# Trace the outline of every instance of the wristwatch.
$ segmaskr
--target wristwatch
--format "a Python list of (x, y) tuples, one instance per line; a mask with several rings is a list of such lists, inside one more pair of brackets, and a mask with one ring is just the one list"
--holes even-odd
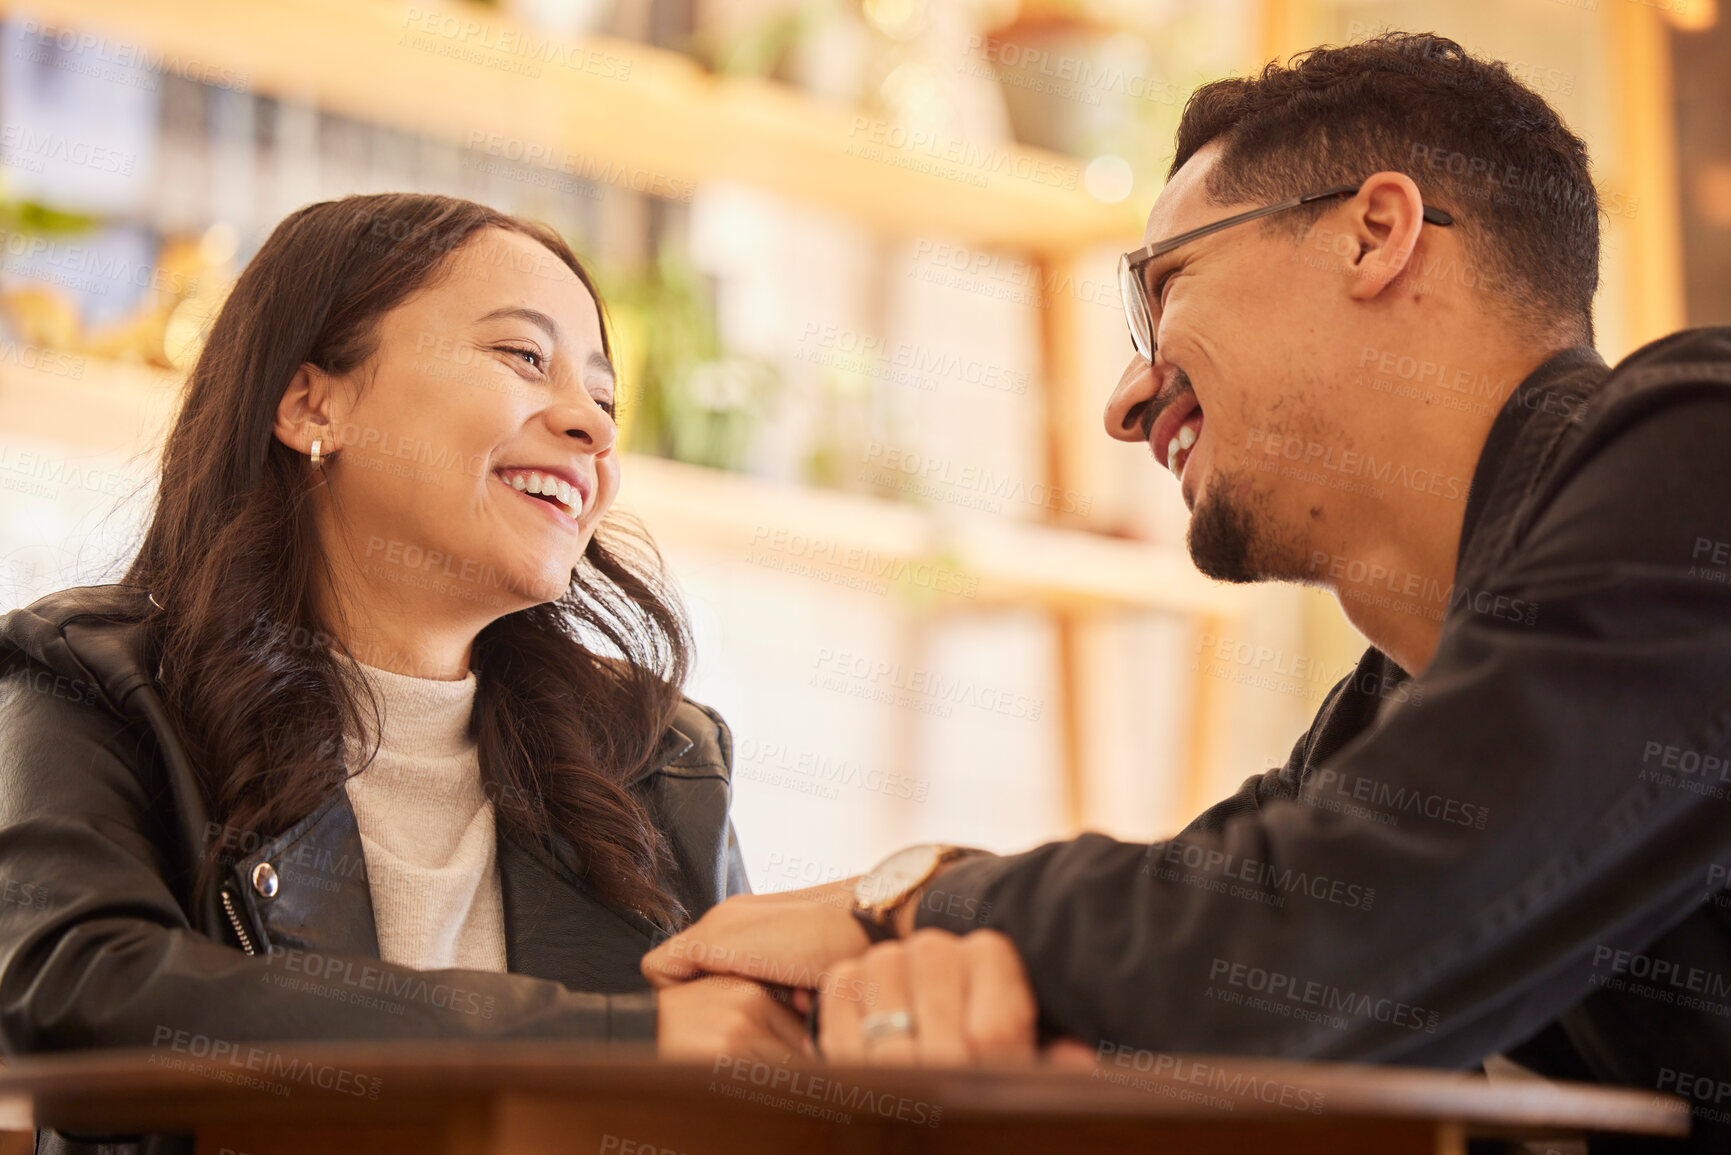
[(859, 879), (855, 885), (851, 912), (861, 924), (871, 942), (878, 943), (896, 937), (895, 918), (901, 907), (944, 866), (961, 859), (990, 853), (977, 848), (931, 843), (911, 846), (892, 854)]

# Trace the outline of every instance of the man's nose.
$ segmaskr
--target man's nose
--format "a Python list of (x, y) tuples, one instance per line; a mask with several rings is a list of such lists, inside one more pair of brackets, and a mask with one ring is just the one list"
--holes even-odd
[(1133, 357), (1123, 373), (1106, 407), (1105, 422), (1107, 433), (1119, 440), (1133, 442), (1144, 440), (1141, 422), (1144, 407), (1158, 392), (1158, 379), (1154, 367), (1147, 361), (1138, 355)]

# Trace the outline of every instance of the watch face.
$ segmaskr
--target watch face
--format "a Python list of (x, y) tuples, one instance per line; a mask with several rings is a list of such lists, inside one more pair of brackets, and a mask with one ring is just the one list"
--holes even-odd
[(875, 908), (893, 904), (930, 876), (937, 865), (941, 850), (936, 844), (922, 844), (900, 850), (862, 878), (856, 886), (856, 903), (863, 908)]

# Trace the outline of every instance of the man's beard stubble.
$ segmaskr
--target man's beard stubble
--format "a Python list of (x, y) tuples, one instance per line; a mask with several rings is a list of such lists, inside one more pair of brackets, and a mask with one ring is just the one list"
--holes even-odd
[(1199, 571), (1210, 578), (1235, 583), (1247, 583), (1266, 579), (1256, 562), (1256, 525), (1251, 515), (1228, 495), (1233, 486), (1231, 478), (1216, 478), (1214, 483), (1207, 486), (1192, 515), (1186, 538), (1188, 551)]
[[(1192, 514), (1186, 538), (1187, 549), (1200, 573), (1217, 580), (1240, 584), (1269, 581), (1304, 581), (1306, 553), (1302, 543), (1276, 541), (1266, 495), (1258, 493), (1249, 473), (1212, 476)], [(1194, 391), (1184, 369), (1175, 367), (1167, 387), (1150, 403), (1142, 418), (1143, 439), (1148, 441), (1155, 416), (1175, 394)], [(1253, 510), (1233, 494), (1247, 494), (1258, 509)]]
[(1281, 581), (1305, 582), (1306, 547), (1301, 540), (1278, 538), (1274, 532), (1276, 523), (1268, 507), (1267, 495), (1258, 492), (1247, 475), (1212, 473), (1193, 511), (1186, 538), (1188, 552), (1200, 572), (1214, 579), (1234, 583)]

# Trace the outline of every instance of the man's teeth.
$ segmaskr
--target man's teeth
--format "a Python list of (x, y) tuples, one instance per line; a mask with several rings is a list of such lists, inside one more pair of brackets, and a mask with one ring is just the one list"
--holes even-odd
[(1167, 462), (1169, 470), (1176, 475), (1177, 467), (1176, 463), (1178, 455), (1181, 451), (1190, 449), (1196, 443), (1197, 435), (1195, 427), (1187, 424), (1180, 427), (1177, 433), (1169, 442)]
[(514, 471), (504, 477), (518, 491), (555, 497), (568, 514), (574, 518), (578, 517), (580, 512), (580, 491), (563, 480), (551, 475), (544, 475), (534, 471)]

